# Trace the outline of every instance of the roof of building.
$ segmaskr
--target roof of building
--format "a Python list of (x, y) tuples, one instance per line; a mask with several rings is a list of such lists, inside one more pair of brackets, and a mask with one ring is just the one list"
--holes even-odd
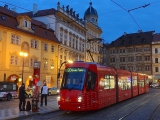
[(50, 9), (40, 10), (38, 10), (34, 15), (32, 11), (30, 12), (21, 13), (19, 14), (26, 15), (27, 15), (32, 18), (33, 17), (45, 16), (54, 14), (58, 11), (53, 8)]
[(160, 34), (158, 33), (159, 34), (154, 34), (153, 41), (151, 42), (160, 42)]
[(129, 34), (125, 33), (114, 41), (112, 41), (109, 45), (108, 43), (107, 47), (124, 47), (122, 46), (126, 47), (129, 46), (138, 45), (151, 44), (153, 40), (154, 32), (156, 31), (152, 31), (144, 32), (140, 31), (137, 33), (133, 33)]
[(16, 19), (19, 15), (23, 15), (10, 10), (7, 8), (0, 6), (0, 25), (13, 29), (17, 30), (21, 32), (25, 32), (24, 33), (36, 36), (47, 39), (52, 41), (60, 43), (59, 42), (59, 41), (56, 37), (54, 33), (54, 30), (50, 29), (47, 29), (47, 27), (44, 23), (34, 19), (31, 19), (31, 24), (32, 30), (35, 32), (30, 32), (17, 27), (19, 25), (17, 19)]
[(98, 12), (97, 14), (96, 8), (95, 10), (92, 6), (92, 2), (90, 2), (90, 4), (89, 8), (85, 11), (84, 18), (87, 16), (92, 15), (94, 15), (98, 17)]

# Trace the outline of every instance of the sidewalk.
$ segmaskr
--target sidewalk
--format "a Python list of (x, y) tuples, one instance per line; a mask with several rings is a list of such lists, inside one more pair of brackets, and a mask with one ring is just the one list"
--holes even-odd
[[(57, 100), (55, 100), (47, 102), (47, 106), (43, 105), (41, 108), (40, 106), (38, 112), (26, 111), (19, 111), (19, 107), (8, 109), (1, 109), (0, 112), (0, 120), (4, 120), (13, 119), (20, 117), (24, 117), (29, 115), (40, 114), (44, 114), (50, 112), (59, 110)], [(40, 104), (39, 102), (38, 104)]]

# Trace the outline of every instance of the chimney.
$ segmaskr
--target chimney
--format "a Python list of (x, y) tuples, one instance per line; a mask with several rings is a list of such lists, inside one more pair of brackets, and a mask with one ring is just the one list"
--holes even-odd
[(125, 31), (123, 35), (125, 36), (127, 33)]
[[(153, 31), (152, 34), (153, 36), (155, 33), (155, 31)], [(159, 35), (159, 34), (158, 33), (158, 35)]]
[(142, 31), (143, 30), (138, 30), (138, 33), (141, 33)]
[(37, 12), (37, 4), (34, 3), (33, 6), (33, 14), (36, 14)]
[(8, 6), (9, 5), (5, 4), (4, 8), (8, 9)]
[(51, 28), (50, 27), (50, 24), (47, 24), (47, 29)]

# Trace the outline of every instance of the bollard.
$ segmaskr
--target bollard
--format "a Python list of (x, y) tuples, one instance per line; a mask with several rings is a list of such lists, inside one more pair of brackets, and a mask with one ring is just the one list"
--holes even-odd
[(33, 97), (32, 102), (32, 112), (38, 112), (38, 108), (39, 110), (38, 106), (38, 102), (37, 97)]

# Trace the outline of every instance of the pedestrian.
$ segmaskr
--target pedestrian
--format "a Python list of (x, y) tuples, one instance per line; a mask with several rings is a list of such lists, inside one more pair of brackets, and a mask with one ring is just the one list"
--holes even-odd
[(19, 110), (21, 111), (25, 111), (25, 96), (26, 98), (25, 86), (23, 82), (21, 86), (19, 89)]
[(44, 83), (43, 87), (41, 89), (41, 107), (43, 104), (43, 98), (45, 98), (45, 105), (47, 105), (47, 100), (48, 90), (48, 86), (47, 88), (46, 83)]

